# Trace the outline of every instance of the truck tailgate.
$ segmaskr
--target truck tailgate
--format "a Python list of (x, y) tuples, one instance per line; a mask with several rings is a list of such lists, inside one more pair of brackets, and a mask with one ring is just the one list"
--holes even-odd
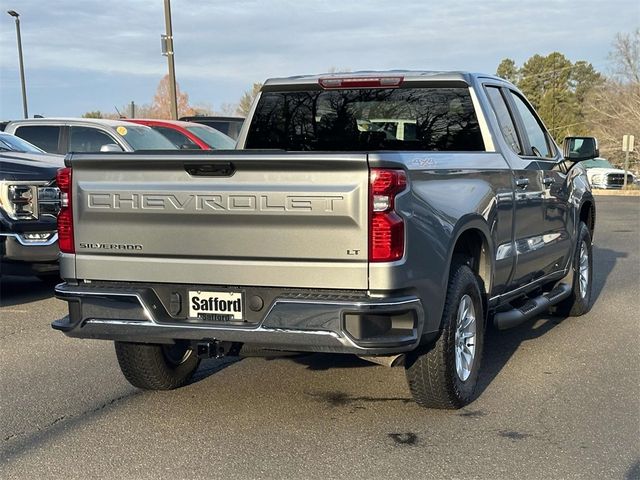
[(367, 289), (368, 283), (368, 170), (366, 154), (227, 153), (218, 154), (88, 154), (72, 156), (74, 228), (76, 255), (76, 277), (82, 279), (227, 285), (273, 286), (311, 288)]

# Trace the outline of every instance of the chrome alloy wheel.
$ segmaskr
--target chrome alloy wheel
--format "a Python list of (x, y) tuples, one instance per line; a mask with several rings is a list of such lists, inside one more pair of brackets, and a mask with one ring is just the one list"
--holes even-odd
[(579, 269), (579, 274), (580, 294), (583, 299), (586, 297), (589, 285), (589, 251), (586, 242), (582, 241), (580, 246)]
[(475, 356), (476, 348), (476, 316), (474, 304), (470, 296), (466, 293), (460, 300), (457, 315), (457, 323), (455, 335), (455, 354), (456, 372), (461, 381), (466, 381), (471, 374)]

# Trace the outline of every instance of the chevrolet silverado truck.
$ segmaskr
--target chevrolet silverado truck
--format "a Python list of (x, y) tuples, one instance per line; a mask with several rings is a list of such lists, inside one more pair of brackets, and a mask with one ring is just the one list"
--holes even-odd
[[(69, 154), (57, 178), (63, 200), (58, 225), (63, 283), (56, 287), (56, 297), (68, 302), (70, 314), (52, 325), (70, 337), (112, 340), (124, 377), (142, 389), (170, 389), (185, 385), (203, 357), (236, 354), (243, 343), (269, 350), (355, 354), (386, 365), (404, 365), (410, 391), (419, 405), (436, 408), (460, 408), (474, 399), (487, 325), (492, 322), (499, 330), (515, 326), (553, 308), (558, 315), (581, 315), (590, 310), (595, 203), (581, 161), (597, 156), (597, 142), (592, 137), (569, 137), (561, 152), (527, 100), (513, 85), (493, 76), (455, 72), (395, 71), (269, 79), (256, 99), (234, 151), (198, 152)], [(378, 120), (404, 128), (379, 129)]]
[(57, 216), (60, 201), (58, 189), (55, 182), (58, 169), (64, 165), (62, 156), (50, 155), (19, 138), (0, 131), (0, 276), (11, 275), (35, 275), (44, 280), (56, 279), (58, 273)]

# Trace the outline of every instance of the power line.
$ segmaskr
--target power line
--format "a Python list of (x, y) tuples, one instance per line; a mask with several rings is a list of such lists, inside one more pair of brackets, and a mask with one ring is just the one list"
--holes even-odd
[(564, 68), (555, 69), (551, 71), (543, 72), (536, 74), (531, 74), (523, 75), (523, 78), (532, 78), (542, 76), (554, 75), (558, 72), (571, 69), (576, 65), (570, 65), (572, 66), (562, 67)]

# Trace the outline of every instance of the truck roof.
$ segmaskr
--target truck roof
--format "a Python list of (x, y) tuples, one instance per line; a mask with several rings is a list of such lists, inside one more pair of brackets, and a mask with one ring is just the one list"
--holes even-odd
[(9, 122), (10, 125), (17, 124), (27, 124), (32, 125), (41, 124), (64, 125), (99, 125), (105, 127), (129, 126), (131, 124), (125, 119), (100, 119), (76, 117), (44, 117), (42, 118), (33, 118), (17, 120)]
[(317, 84), (321, 78), (356, 78), (379, 77), (397, 77), (402, 76), (404, 82), (442, 81), (447, 82), (463, 82), (467, 84), (471, 84), (475, 78), (487, 78), (498, 81), (508, 83), (503, 79), (494, 75), (461, 71), (429, 71), (407, 70), (388, 70), (386, 71), (366, 71), (348, 72), (328, 73), (309, 75), (305, 75), (277, 78), (271, 78), (265, 81), (264, 86), (267, 90), (271, 87), (298, 85), (308, 85)]

